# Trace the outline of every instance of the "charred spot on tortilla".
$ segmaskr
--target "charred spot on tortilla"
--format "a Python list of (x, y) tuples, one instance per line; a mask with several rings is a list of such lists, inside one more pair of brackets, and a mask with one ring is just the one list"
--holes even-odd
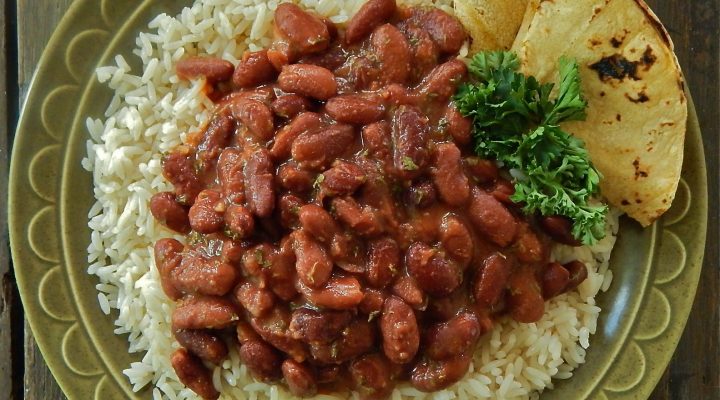
[(620, 114), (616, 114), (616, 119), (617, 121), (621, 121), (622, 119), (621, 115)]
[(627, 92), (623, 95), (629, 100), (634, 103), (644, 103), (650, 100), (649, 98), (644, 91), (642, 91), (638, 93), (636, 98), (631, 97)]
[[(599, 61), (590, 65), (590, 68), (596, 71), (600, 79), (605, 82), (614, 79), (621, 81), (627, 77), (636, 80), (642, 79), (637, 75), (638, 67), (642, 67), (644, 71), (648, 71), (658, 58), (653, 53), (651, 46), (647, 47), (640, 59), (636, 61), (631, 61), (619, 54), (614, 54), (608, 57), (604, 57)], [(613, 37), (611, 42), (617, 39)]]
[(632, 163), (635, 170), (635, 178), (636, 180), (640, 178), (645, 178), (649, 175), (648, 174), (647, 172), (640, 169), (640, 162), (639, 158), (636, 158)]
[(624, 205), (630, 205), (630, 202), (628, 200), (624, 199), (622, 199), (621, 204)]

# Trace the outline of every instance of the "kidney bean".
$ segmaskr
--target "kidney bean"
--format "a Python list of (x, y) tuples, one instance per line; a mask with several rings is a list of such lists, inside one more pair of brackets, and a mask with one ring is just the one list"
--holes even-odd
[(352, 194), (366, 182), (367, 178), (363, 170), (357, 164), (339, 160), (334, 163), (333, 167), (323, 173), (324, 177), (320, 185), (324, 195), (331, 196), (344, 196)]
[(270, 267), (270, 254), (272, 254), (274, 250), (272, 245), (266, 243), (262, 243), (247, 249), (242, 256), (242, 268), (244, 273), (249, 276), (254, 276), (259, 277), (262, 273), (262, 269)]
[(469, 369), (471, 361), (471, 357), (466, 354), (455, 357), (439, 361), (424, 359), (418, 362), (413, 369), (410, 376), (411, 384), (417, 389), (424, 392), (433, 392), (445, 389), (462, 378)]
[(252, 234), (255, 226), (253, 217), (249, 210), (243, 206), (234, 204), (227, 207), (227, 209), (224, 216), (226, 225), (230, 232), (238, 239), (244, 239), (250, 237)]
[(427, 305), (427, 299), (424, 293), (414, 278), (406, 275), (402, 275), (396, 279), (391, 288), (391, 292), (412, 307), (419, 310), (423, 310)]
[(269, 258), (270, 264), (265, 270), (268, 277), (270, 289), (280, 298), (284, 301), (288, 302), (297, 297), (298, 293), (295, 287), (295, 282), (297, 279), (297, 273), (295, 267), (295, 257), (292, 248), (292, 242), (289, 238), (285, 238), (281, 243), (280, 249), (270, 254)]
[(491, 195), (478, 188), (473, 188), (472, 193), (471, 200), (469, 209), (470, 219), (478, 231), (494, 243), (502, 247), (509, 245), (515, 237), (518, 230), (518, 223), (506, 207)]
[(467, 157), (465, 160), (466, 167), (472, 178), (477, 182), (483, 184), (494, 182), (499, 177), (499, 170), (494, 161), (479, 158), (477, 157)]
[(327, 49), (330, 41), (330, 35), (327, 25), (317, 16), (307, 12), (295, 4), (289, 3), (283, 3), (277, 6), (274, 19), (276, 29), (288, 42), (293, 54), (297, 54), (298, 57), (309, 54), (317, 53)]
[(228, 61), (213, 57), (190, 57), (179, 60), (176, 65), (176, 74), (182, 79), (192, 79), (201, 77), (205, 77), (210, 82), (219, 82), (228, 80), (233, 76), (234, 68), (233, 64)]
[(177, 306), (172, 315), (172, 326), (178, 329), (222, 329), (232, 325), (239, 318), (234, 305), (228, 300), (222, 297), (208, 296), (198, 296), (184, 301)]
[(544, 232), (548, 234), (551, 238), (557, 242), (571, 246), (579, 246), (583, 244), (572, 235), (572, 221), (566, 217), (558, 215), (553, 216), (542, 216), (539, 221)]
[(242, 58), (236, 67), (232, 78), (235, 85), (241, 88), (252, 88), (264, 83), (274, 80), (278, 73), (270, 62), (267, 55), (267, 50), (252, 52), (245, 52)]
[(280, 211), (280, 221), (283, 227), (290, 229), (294, 229), (298, 227), (299, 223), (299, 212), (304, 203), (302, 199), (295, 195), (291, 194), (286, 194), (282, 196), (281, 195), (278, 206)]
[(221, 153), (218, 161), (217, 168), (218, 179), (222, 189), (223, 196), (231, 203), (240, 204), (244, 202), (245, 198), (244, 194), (245, 190), (244, 177), (242, 173), (243, 167), (243, 160), (242, 151), (237, 148), (226, 148)]
[(280, 186), (288, 191), (300, 194), (306, 193), (313, 188), (314, 178), (312, 172), (299, 168), (294, 162), (281, 165), (277, 173), (277, 179)]
[(390, 84), (379, 92), (386, 103), (386, 108), (391, 108), (401, 106), (410, 106), (419, 107), (423, 105), (422, 97), (418, 95), (415, 91), (410, 89), (403, 85), (399, 84)]
[(407, 270), (410, 276), (414, 278), (420, 288), (431, 295), (437, 297), (447, 296), (458, 287), (462, 282), (462, 272), (458, 266), (436, 250), (423, 243), (413, 243), (407, 250), (405, 262)]
[(336, 365), (320, 365), (315, 367), (315, 372), (316, 380), (318, 384), (325, 384), (332, 383), (338, 380), (340, 375), (340, 366)]
[(437, 360), (442, 360), (458, 356), (472, 349), (482, 332), (480, 324), (475, 314), (470, 312), (462, 312), (448, 321), (431, 326), (426, 333), (426, 347), (425, 354), (432, 359)]
[(237, 102), (232, 103), (231, 107), (231, 111), (234, 118), (242, 123), (245, 127), (252, 135), (261, 140), (270, 140), (274, 135), (274, 129), (273, 114), (268, 106), (256, 100), (248, 99), (244, 99)]
[(325, 101), (336, 95), (337, 89), (337, 85), (333, 73), (329, 70), (315, 65), (307, 64), (294, 64), (284, 66), (281, 71), (278, 80), (279, 87), (284, 91), (298, 94), (318, 100)]
[(308, 112), (304, 112), (295, 117), (276, 134), (274, 142), (270, 151), (273, 158), (278, 161), (286, 159), (291, 156), (291, 150), (293, 142), (303, 133), (314, 131), (322, 127), (323, 123), (319, 114)]
[(323, 287), (328, 281), (332, 273), (333, 265), (333, 261), (322, 246), (304, 231), (295, 231), (292, 235), (294, 242), (293, 246), (296, 258), (296, 268), (298, 276), (303, 283), (311, 288), (318, 289)]
[(469, 293), (462, 290), (456, 290), (447, 297), (439, 298), (435, 298), (429, 301), (426, 310), (425, 315), (428, 319), (442, 322), (447, 321), (455, 317), (458, 313), (466, 311), (466, 307), (469, 303), (468, 298)]
[(299, 221), (304, 231), (311, 237), (323, 243), (328, 244), (332, 241), (334, 237), (340, 230), (338, 225), (329, 213), (321, 207), (314, 204), (307, 204), (309, 205), (302, 206), (299, 211)]
[(299, 95), (290, 93), (278, 97), (271, 105), (273, 112), (279, 117), (288, 119), (293, 118), (299, 114), (309, 110), (312, 106), (311, 102), (304, 97)]
[(361, 313), (369, 315), (371, 318), (380, 313), (382, 309), (386, 296), (385, 292), (381, 290), (369, 288), (365, 290), (364, 296), (362, 301), (358, 307)]
[(351, 322), (353, 318), (351, 313), (347, 311), (333, 311), (329, 310), (319, 311), (307, 308), (298, 308), (293, 313), (289, 328), (291, 336), (296, 339), (301, 340), (307, 343), (328, 343), (339, 337), (343, 331)]
[(391, 238), (387, 237), (373, 240), (369, 243), (369, 260), (366, 271), (366, 279), (370, 285), (378, 288), (382, 288), (389, 284), (399, 270), (400, 266), (400, 250), (398, 244)]
[(434, 68), (423, 80), (417, 89), (420, 95), (433, 102), (447, 101), (455, 93), (457, 85), (461, 82), (467, 73), (467, 67), (463, 61), (457, 59), (453, 59)]
[(408, 203), (422, 209), (427, 208), (436, 203), (437, 196), (436, 191), (433, 185), (429, 182), (421, 182), (414, 185), (409, 189), (408, 196)]
[(564, 292), (570, 280), (570, 272), (560, 264), (555, 262), (552, 262), (547, 264), (543, 272), (542, 279), (542, 291), (544, 299), (550, 299)]
[(219, 231), (223, 228), (224, 222), (224, 216), (226, 205), (219, 192), (212, 190), (203, 190), (197, 197), (196, 201), (190, 209), (188, 214), (190, 226), (196, 231), (202, 233), (211, 233)]
[(383, 349), (385, 354), (390, 361), (399, 364), (403, 364), (408, 362), (414, 358), (418, 350), (420, 341), (418, 324), (413, 309), (399, 298), (394, 296), (391, 296), (386, 299), (379, 322), (383, 340)]
[(397, 7), (395, 0), (369, 0), (360, 8), (348, 23), (345, 35), (345, 40), (348, 45), (359, 41), (370, 34), (375, 28), (379, 26), (385, 21), (390, 19), (395, 13)]
[(377, 236), (383, 232), (383, 228), (380, 220), (373, 210), (369, 206), (362, 207), (351, 197), (345, 197), (343, 198), (334, 198), (331, 204), (334, 209), (338, 219), (348, 226), (352, 230), (361, 236), (370, 237)]
[(317, 385), (314, 374), (306, 365), (298, 363), (292, 360), (285, 360), (282, 365), (282, 372), (289, 389), (293, 395), (301, 397), (307, 397), (314, 396), (317, 392)]
[(302, 134), (293, 142), (291, 151), (292, 157), (304, 167), (310, 169), (325, 169), (353, 143), (354, 139), (354, 130), (351, 125), (338, 124), (334, 124), (315, 132), (306, 132)]
[(344, 123), (365, 125), (379, 120), (383, 117), (385, 110), (381, 99), (378, 95), (358, 94), (344, 94), (329, 99), (325, 105), (325, 110), (328, 115), (337, 121)]
[(420, 14), (418, 19), (423, 29), (429, 33), (433, 40), (439, 47), (442, 52), (450, 54), (458, 52), (467, 38), (467, 34), (462, 24), (456, 18), (437, 8), (430, 8)]
[(375, 122), (364, 127), (362, 131), (362, 138), (364, 146), (369, 152), (369, 155), (384, 162), (390, 162), (392, 150), (392, 145), (390, 141), (391, 133), (391, 126), (385, 121)]
[(544, 311), (544, 300), (541, 291), (541, 287), (534, 274), (534, 269), (527, 266), (523, 266), (515, 270), (511, 275), (508, 281), (509, 302), (510, 314), (516, 321), (524, 323), (530, 323), (538, 321), (543, 315)]
[(289, 330), (288, 330), (291, 316), (286, 306), (276, 306), (267, 314), (261, 317), (256, 317), (250, 318), (251, 325), (262, 338), (264, 340), (281, 351), (287, 354), (293, 359), (298, 362), (303, 362), (308, 356), (307, 351), (302, 342), (291, 337)]
[(235, 129), (235, 123), (232, 118), (224, 113), (217, 113), (210, 121), (203, 134), (200, 142), (197, 147), (198, 158), (198, 162), (194, 167), (202, 171), (209, 169), (209, 167), (214, 165), (214, 160), (216, 160), (223, 149), (229, 145)]
[(348, 368), (356, 389), (360, 391), (362, 398), (382, 398), (388, 395), (392, 387), (392, 372), (388, 360), (380, 354), (368, 354), (352, 361)]
[(213, 385), (211, 372), (204, 366), (200, 359), (192, 355), (185, 348), (180, 348), (174, 352), (170, 360), (174, 370), (179, 379), (183, 384), (205, 400), (214, 400), (219, 398), (219, 392), (215, 389)]
[(310, 351), (314, 360), (322, 364), (340, 364), (358, 357), (372, 349), (376, 340), (375, 327), (367, 321), (363, 319), (356, 319), (351, 322), (349, 326), (343, 330), (342, 335), (330, 344), (314, 343), (310, 344)]
[(401, 177), (405, 179), (410, 179), (417, 176), (422, 173), (427, 163), (428, 155), (427, 149), (428, 131), (429, 127), (427, 118), (417, 108), (409, 106), (400, 106), (396, 111), (393, 118), (392, 135), (394, 143), (394, 165)]
[(180, 266), (182, 259), (182, 253), (184, 248), (183, 244), (176, 240), (171, 238), (165, 238), (157, 241), (154, 246), (154, 258), (160, 277), (161, 283), (163, 290), (168, 297), (173, 300), (177, 300), (182, 297), (182, 292), (176, 288), (172, 280), (173, 271)]
[(380, 81), (386, 84), (394, 83), (405, 84), (409, 79), (411, 68), (411, 53), (410, 46), (407, 40), (400, 30), (391, 24), (385, 24), (375, 29), (372, 34), (371, 39), (371, 45), (372, 51), (376, 54), (380, 64), (381, 72), (378, 77)]
[(238, 278), (238, 273), (232, 265), (220, 261), (218, 256), (208, 257), (203, 250), (191, 250), (185, 253), (179, 266), (172, 271), (172, 280), (175, 287), (185, 293), (198, 293), (206, 295), (222, 296), (226, 294), (231, 290)]
[(246, 184), (245, 193), (249, 209), (256, 215), (262, 218), (270, 216), (275, 206), (275, 196), (273, 170), (273, 165), (269, 153), (266, 149), (258, 149), (251, 155), (246, 164), (244, 170), (244, 179)]
[(366, 250), (363, 242), (350, 232), (342, 232), (334, 236), (330, 246), (330, 253), (336, 265), (346, 271), (355, 274), (364, 274), (366, 269)]
[(163, 176), (173, 185), (176, 196), (176, 201), (185, 205), (192, 205), (199, 192), (202, 190), (202, 184), (195, 170), (194, 159), (190, 149), (186, 146), (180, 146), (162, 158), (162, 162)]
[(476, 276), (473, 288), (473, 296), (478, 305), (488, 308), (492, 307), (500, 301), (505, 289), (512, 270), (511, 264), (503, 254), (499, 253), (495, 253), (487, 257), (483, 262), (482, 270)]
[(179, 344), (201, 359), (205, 360), (217, 365), (221, 364), (228, 354), (228, 349), (226, 344), (216, 335), (208, 331), (202, 330), (181, 330), (174, 330), (174, 335)]
[(260, 317), (264, 315), (274, 307), (275, 301), (273, 294), (270, 290), (261, 288), (249, 281), (245, 281), (237, 286), (234, 291), (234, 295), (238, 302), (254, 317)]
[(447, 215), (443, 218), (440, 230), (440, 240), (445, 251), (459, 263), (464, 268), (469, 264), (473, 256), (474, 246), (470, 232), (465, 224), (457, 216), (451, 215)]
[(412, 55), (412, 61), (413, 79), (418, 80), (428, 74), (438, 63), (440, 52), (437, 45), (426, 31), (420, 27), (411, 26), (405, 26), (404, 31), (409, 41)]
[(563, 266), (569, 271), (569, 281), (565, 291), (569, 291), (575, 289), (579, 285), (587, 278), (588, 274), (587, 268), (585, 264), (580, 261), (576, 260), (566, 264)]
[(546, 254), (545, 247), (538, 237), (530, 228), (527, 224), (524, 223), (519, 225), (519, 229), (515, 245), (515, 254), (520, 261), (526, 263), (538, 263), (544, 260)]
[(276, 98), (276, 85), (272, 84), (251, 89), (236, 91), (229, 94), (220, 99), (216, 104), (216, 109), (220, 111), (227, 112), (229, 109), (231, 104), (244, 100), (253, 100), (258, 101), (266, 105), (270, 105), (272, 101)]
[(464, 117), (457, 109), (454, 105), (449, 105), (446, 109), (444, 117), (447, 124), (446, 129), (450, 134), (455, 142), (461, 145), (468, 145), (471, 141), (471, 137), (472, 123), (471, 119)]
[(441, 143), (436, 147), (435, 162), (436, 167), (433, 172), (433, 181), (437, 189), (441, 199), (450, 206), (457, 207), (464, 205), (468, 200), (470, 196), (470, 188), (469, 181), (462, 168), (460, 151), (454, 143)]
[(507, 180), (500, 178), (496, 180), (495, 185), (492, 190), (490, 194), (494, 197), (499, 201), (507, 205), (512, 205), (515, 203), (511, 200), (511, 196), (515, 193), (515, 189), (513, 184)]
[(297, 288), (306, 298), (310, 302), (316, 306), (336, 310), (345, 310), (355, 308), (363, 299), (362, 286), (356, 278), (351, 276), (332, 276), (323, 289), (313, 289), (305, 285), (301, 280), (297, 282)]
[(239, 265), (243, 255), (245, 252), (245, 248), (239, 243), (232, 240), (227, 240), (223, 242), (220, 254), (220, 260), (221, 262), (230, 264), (234, 266)]
[(170, 192), (163, 192), (154, 194), (150, 201), (150, 209), (151, 213), (156, 220), (167, 227), (179, 233), (189, 233), (190, 227), (187, 213), (189, 212), (185, 207), (176, 201), (175, 193)]
[(265, 382), (273, 381), (279, 378), (282, 359), (276, 350), (268, 344), (260, 340), (249, 340), (240, 346), (239, 353), (241, 361), (245, 364), (254, 377)]

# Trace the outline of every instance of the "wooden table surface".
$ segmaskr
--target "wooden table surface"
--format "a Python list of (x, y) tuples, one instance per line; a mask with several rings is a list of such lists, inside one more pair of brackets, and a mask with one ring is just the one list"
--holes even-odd
[[(703, 133), (709, 174), (710, 218), (704, 268), (694, 308), (676, 354), (651, 398), (655, 399), (692, 400), (720, 399), (720, 274), (718, 202), (719, 169), (720, 91), (719, 43), (720, 39), (720, 0), (647, 0), (650, 5), (664, 22), (674, 40), (677, 53), (693, 95)], [(6, 96), (0, 96), (0, 126), (5, 127), (7, 133), (0, 136), (0, 192), (7, 193), (7, 174), (9, 153), (20, 109), (39, 58), (51, 34), (72, 0), (3, 0), (3, 8), (0, 12), (0, 31), (5, 33), (0, 38), (0, 92), (5, 92)], [(0, 254), (0, 400), (12, 399), (51, 400), (64, 398), (38, 350), (24, 316), (14, 280), (7, 244), (7, 229), (0, 230), (0, 239), (6, 248)], [(6, 195), (0, 198), (0, 226), (7, 227)]]

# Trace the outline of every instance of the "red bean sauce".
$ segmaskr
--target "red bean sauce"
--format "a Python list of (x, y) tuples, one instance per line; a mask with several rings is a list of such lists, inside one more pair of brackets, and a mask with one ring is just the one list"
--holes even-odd
[(467, 73), (466, 64), (456, 56), (468, 37), (459, 21), (439, 9), (399, 9), (393, 0), (369, 0), (341, 32), (332, 23), (289, 3), (279, 5), (275, 14), (275, 40), (268, 50), (246, 53), (237, 67), (220, 59), (190, 58), (177, 64), (177, 73), (184, 78), (204, 76), (217, 106), (207, 126), (163, 158), (163, 173), (175, 191), (154, 195), (149, 206), (156, 219), (171, 229), (188, 235), (186, 246), (173, 239), (162, 239), (155, 244), (155, 258), (165, 293), (178, 304), (171, 318), (175, 337), (182, 347), (171, 359), (180, 380), (206, 400), (219, 397), (205, 363), (220, 364), (235, 350), (254, 377), (267, 382), (283, 381), (295, 396), (350, 389), (358, 390), (364, 398), (383, 398), (403, 379), (422, 391), (437, 391), (461, 379), (468, 369), (477, 339), (492, 329), (493, 321), (504, 314), (526, 324), (542, 318), (546, 299), (576, 287), (588, 273), (579, 261), (564, 266), (549, 262), (550, 237), (569, 239), (567, 221), (528, 219), (509, 198), (514, 187), (502, 177), (494, 162), (474, 156), (471, 144), (471, 123), (453, 107), (452, 97)]

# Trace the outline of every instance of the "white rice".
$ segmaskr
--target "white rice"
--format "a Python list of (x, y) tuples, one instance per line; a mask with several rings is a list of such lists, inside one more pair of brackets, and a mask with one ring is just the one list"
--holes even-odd
[[(122, 54), (115, 57), (115, 65), (97, 68), (97, 77), (115, 92), (103, 119), (88, 118), (87, 125), (91, 138), (87, 143), (87, 157), (82, 162), (83, 167), (93, 173), (96, 202), (88, 214), (92, 234), (88, 251), (88, 273), (98, 276), (98, 303), (104, 314), (118, 309), (115, 334), (129, 334), (129, 351), (144, 353), (142, 361), (133, 363), (123, 371), (136, 392), (151, 383), (153, 399), (196, 399), (196, 395), (179, 382), (169, 362), (169, 356), (178, 345), (170, 334), (170, 318), (174, 304), (163, 293), (152, 257), (152, 244), (160, 238), (174, 235), (155, 222), (148, 210), (148, 202), (154, 193), (173, 189), (161, 175), (160, 155), (183, 142), (186, 133), (197, 130), (208, 118), (212, 103), (200, 93), (204, 83), (180, 81), (174, 73), (174, 64), (183, 57), (200, 53), (218, 56), (236, 62), (245, 50), (256, 50), (270, 45), (271, 23), (278, 0), (198, 0), (175, 17), (161, 14), (149, 23), (149, 31), (137, 36), (134, 54), (144, 67), (134, 72)], [(517, 399), (536, 398), (544, 389), (553, 387), (552, 379), (569, 379), (576, 367), (584, 362), (591, 335), (596, 331), (599, 309), (595, 304), (595, 296), (610, 285), (612, 274), (608, 269), (608, 261), (617, 231), (617, 213), (609, 217), (608, 237), (592, 248), (557, 247), (553, 254), (558, 261), (583, 260), (590, 269), (589, 277), (577, 290), (548, 301), (543, 319), (535, 324), (520, 324), (510, 319), (501, 320), (492, 332), (482, 338), (469, 373), (464, 379), (446, 390), (431, 394), (421, 393), (407, 384), (396, 387), (391, 399)], [(232, 350), (229, 359), (213, 371), (213, 380), (225, 399), (290, 398), (285, 388), (254, 381)], [(359, 7), (364, 0), (294, 0), (342, 25)], [(432, 4), (452, 12), (451, 0), (405, 0), (412, 4)]]

